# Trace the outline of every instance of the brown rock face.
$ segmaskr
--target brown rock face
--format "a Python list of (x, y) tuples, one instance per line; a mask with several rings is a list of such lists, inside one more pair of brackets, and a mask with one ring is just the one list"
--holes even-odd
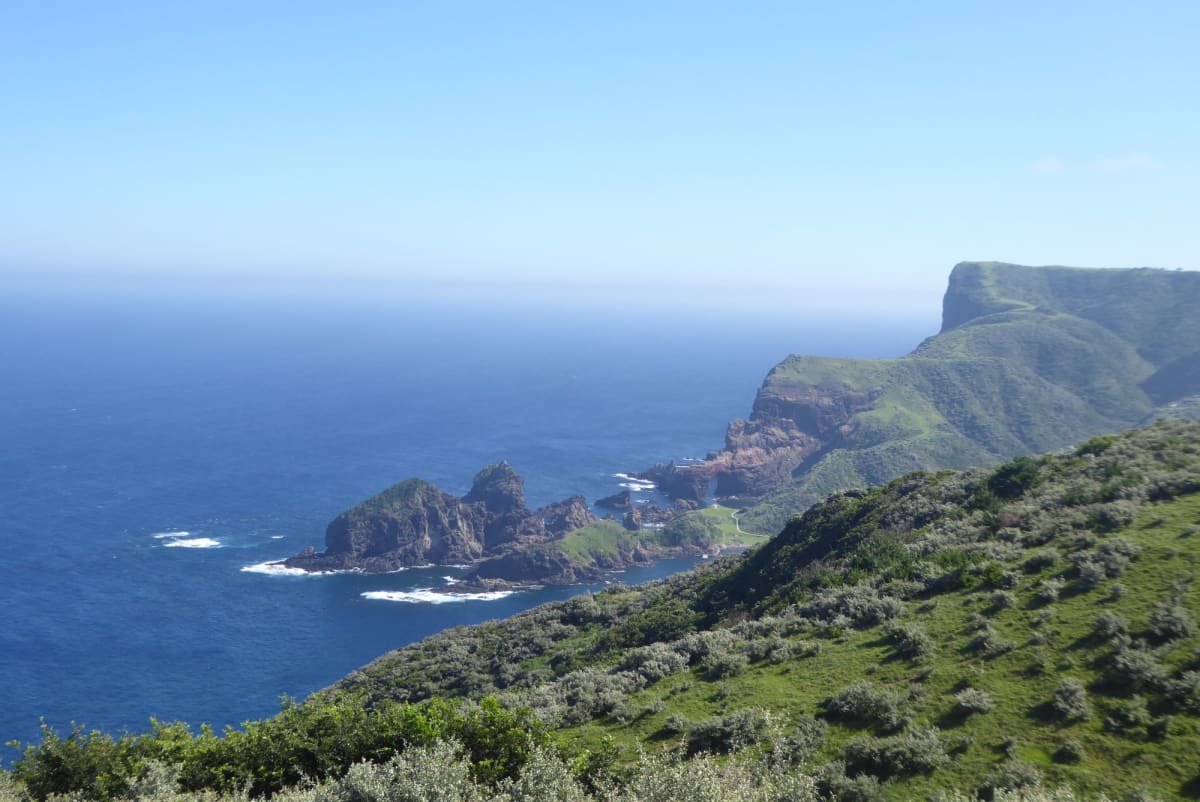
[(326, 530), (326, 550), (318, 555), (310, 547), (286, 561), (285, 565), (311, 571), (355, 569), (370, 572), (381, 572), (420, 565), (474, 563), (509, 546), (541, 543), (561, 536), (594, 521), (585, 499), (578, 496), (531, 511), (524, 505), (523, 480), (507, 463), (485, 467), (476, 477), (471, 491), (461, 498), (445, 493), (430, 483), (414, 478), (400, 483), (339, 515)]
[(844, 384), (812, 384), (789, 382), (776, 377), (774, 373), (767, 378), (756, 397), (750, 419), (732, 421), (727, 428), (725, 447), (699, 463), (683, 466), (672, 463), (658, 465), (638, 475), (656, 483), (661, 491), (673, 498), (694, 503), (703, 502), (711, 486), (717, 496), (756, 499), (783, 484), (811, 457), (837, 446), (853, 416), (872, 408), (880, 390), (861, 391)]

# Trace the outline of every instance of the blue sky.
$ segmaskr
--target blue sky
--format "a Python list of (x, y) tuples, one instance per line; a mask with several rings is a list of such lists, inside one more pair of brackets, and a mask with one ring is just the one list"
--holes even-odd
[(101, 281), (116, 275), (229, 282), (468, 283), (491, 287), (617, 288), (652, 294), (681, 289), (812, 305), (852, 292), (881, 304), (927, 304), (941, 293), (948, 269), (959, 260), (996, 259), (1031, 264), (1200, 267), (1196, 232), (1200, 110), (1200, 5), (1192, 2), (690, 3), (72, 3), (47, 1), (0, 4), (0, 269), (10, 274), (61, 274)]

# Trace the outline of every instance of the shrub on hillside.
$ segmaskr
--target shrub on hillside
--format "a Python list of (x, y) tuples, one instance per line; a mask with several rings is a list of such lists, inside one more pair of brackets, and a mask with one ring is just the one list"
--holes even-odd
[(1109, 668), (1104, 677), (1105, 684), (1116, 692), (1133, 693), (1144, 690), (1161, 688), (1167, 681), (1168, 673), (1153, 653), (1145, 649), (1123, 644), (1113, 654)]
[(802, 714), (797, 720), (791, 731), (776, 739), (773, 745), (772, 756), (776, 762), (786, 766), (796, 766), (807, 762), (818, 752), (825, 742), (828, 726), (823, 720)]
[(983, 690), (972, 688), (967, 688), (956, 694), (954, 711), (962, 717), (989, 712), (993, 706), (993, 702), (990, 696)]
[(1085, 751), (1081, 742), (1073, 739), (1070, 739), (1063, 742), (1055, 752), (1052, 757), (1055, 762), (1072, 764), (1081, 762), (1085, 756)]
[(832, 718), (846, 722), (867, 726), (874, 726), (886, 730), (896, 730), (904, 726), (908, 719), (905, 710), (907, 699), (905, 695), (884, 689), (879, 689), (867, 681), (860, 680), (840, 691), (837, 695), (826, 702), (826, 710)]
[(1042, 604), (1049, 604), (1058, 600), (1059, 595), (1065, 584), (1061, 579), (1053, 578), (1049, 578), (1041, 582), (1035, 597), (1038, 602)]
[(847, 618), (852, 626), (859, 628), (877, 625), (900, 615), (903, 610), (903, 602), (893, 597), (881, 595), (877, 589), (869, 585), (860, 584), (851, 586), (825, 589), (818, 592), (803, 609), (803, 613), (817, 621), (828, 622), (840, 617)]
[(1052, 707), (1058, 716), (1065, 721), (1083, 721), (1089, 719), (1091, 715), (1091, 708), (1086, 690), (1082, 682), (1074, 678), (1066, 678), (1060, 682), (1054, 692), (1052, 703)]
[(1115, 732), (1128, 733), (1133, 733), (1143, 729), (1151, 723), (1152, 717), (1144, 699), (1139, 696), (1135, 696), (1127, 702), (1118, 705), (1106, 719), (1105, 724), (1108, 729)]
[(847, 774), (869, 774), (884, 780), (893, 777), (930, 773), (946, 763), (948, 758), (940, 738), (940, 732), (935, 728), (928, 728), (884, 738), (855, 738), (843, 749)]
[(1031, 554), (1022, 564), (1022, 569), (1029, 574), (1033, 574), (1038, 573), (1057, 564), (1060, 558), (1059, 552), (1055, 549), (1051, 547)]
[(997, 799), (1002, 796), (1002, 792), (1037, 788), (1041, 783), (1041, 772), (1033, 765), (1019, 760), (1010, 760), (999, 765), (989, 773), (979, 791), (979, 795), (982, 799), (989, 800)]
[(687, 747), (689, 754), (705, 753), (718, 754), (737, 751), (759, 742), (768, 731), (771, 721), (769, 713), (765, 710), (757, 708), (748, 708), (735, 711), (723, 716), (713, 716), (692, 726), (687, 736)]
[(993, 658), (1009, 652), (1016, 648), (1016, 644), (1012, 641), (1005, 639), (990, 624), (984, 626), (972, 639), (969, 643), (970, 648), (981, 653), (988, 658)]
[(656, 643), (648, 646), (641, 647), (628, 652), (619, 667), (636, 673), (652, 683), (683, 670), (688, 666), (688, 657), (664, 643)]
[(914, 661), (921, 661), (931, 656), (934, 651), (934, 644), (932, 639), (921, 625), (914, 623), (902, 623), (891, 622), (884, 628), (889, 638), (895, 646), (896, 652), (900, 655)]
[(707, 678), (711, 680), (727, 679), (743, 672), (749, 664), (749, 658), (744, 654), (738, 652), (730, 651), (709, 654), (702, 663), (703, 670)]
[(1187, 609), (1182, 597), (1177, 596), (1170, 599), (1161, 601), (1155, 605), (1149, 620), (1149, 630), (1156, 640), (1169, 642), (1191, 636), (1195, 631), (1195, 623)]
[(1110, 611), (1106, 611), (1097, 617), (1093, 625), (1093, 633), (1097, 638), (1107, 641), (1119, 636), (1127, 634), (1128, 630), (1128, 622), (1122, 617)]

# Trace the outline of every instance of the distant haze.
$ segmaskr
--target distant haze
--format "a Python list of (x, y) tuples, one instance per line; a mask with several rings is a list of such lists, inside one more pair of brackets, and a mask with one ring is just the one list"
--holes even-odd
[(602, 3), (299, 4), (164, 4), (133, 1), (113, 4), (22, 4), (5, 9), (0, 45), (0, 288), (50, 281), (82, 287), (196, 282), (229, 287), (393, 287), (405, 291), (570, 297), (626, 303), (772, 304), (804, 309), (935, 309), (954, 262), (980, 259), (1091, 266), (1200, 267), (1194, 230), (1200, 107), (1194, 100), (1200, 6), (1189, 2), (834, 4)]

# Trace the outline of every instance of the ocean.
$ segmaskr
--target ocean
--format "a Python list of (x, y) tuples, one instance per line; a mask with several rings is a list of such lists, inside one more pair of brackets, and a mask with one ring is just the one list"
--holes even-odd
[[(388, 575), (285, 576), (265, 573), (261, 565), (323, 542), (324, 528), (340, 511), (400, 480), (419, 475), (456, 494), (465, 492), (479, 468), (505, 458), (526, 478), (527, 500), (533, 507), (579, 493), (593, 500), (619, 490), (616, 474), (670, 459), (697, 458), (721, 446), (727, 420), (746, 415), (766, 371), (789, 352), (884, 357), (907, 353), (934, 325), (929, 320), (810, 318), (794, 314), (672, 307), (668, 300), (624, 310), (607, 303), (417, 302), (398, 295), (352, 298), (155, 290), (132, 293), (25, 290), (0, 295), (0, 611), (0, 741), (37, 739), (40, 720), (65, 732), (73, 722), (113, 732), (144, 730), (152, 717), (220, 727), (276, 713), (282, 696), (302, 698), (385, 652), (448, 627), (505, 616), (588, 588), (551, 588), (506, 596), (435, 603), (426, 591), (462, 573), (452, 568), (417, 569)], [(608, 581), (641, 582), (688, 568), (691, 560), (675, 560), (614, 576)]]

